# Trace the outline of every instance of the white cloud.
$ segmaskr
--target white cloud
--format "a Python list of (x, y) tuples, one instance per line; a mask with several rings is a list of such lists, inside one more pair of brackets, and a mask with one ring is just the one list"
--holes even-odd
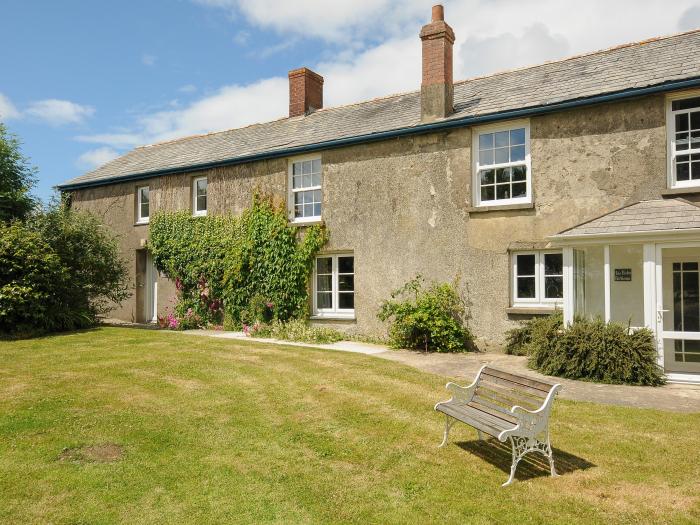
[(680, 30), (684, 31), (689, 30), (696, 29), (700, 28), (700, 5), (696, 5), (691, 7), (684, 11), (680, 17), (678, 24)]
[(143, 54), (141, 58), (142, 65), (143, 64), (147, 66), (153, 66), (157, 60), (157, 56), (150, 54)]
[(195, 85), (191, 84), (187, 84), (179, 88), (178, 91), (180, 92), (189, 94), (197, 91), (197, 87)]
[(0, 93), (0, 121), (7, 121), (7, 120), (20, 118), (21, 114), (20, 113), (8, 97)]
[(90, 150), (79, 156), (76, 164), (82, 169), (94, 169), (118, 157), (119, 153), (115, 150), (109, 147), (103, 147), (91, 150)]
[(29, 107), (25, 110), (26, 114), (46, 122), (52, 125), (75, 124), (79, 124), (85, 121), (89, 117), (93, 115), (95, 111), (92, 107), (75, 103), (70, 101), (54, 99), (48, 99), (31, 103)]
[(240, 46), (243, 46), (247, 44), (250, 37), (250, 32), (245, 30), (240, 30), (235, 34), (233, 38), (233, 42)]
[(135, 133), (101, 133), (103, 134), (87, 135), (80, 135), (74, 138), (80, 142), (99, 144), (109, 144), (111, 147), (120, 149), (133, 147), (144, 144), (147, 139), (146, 138)]

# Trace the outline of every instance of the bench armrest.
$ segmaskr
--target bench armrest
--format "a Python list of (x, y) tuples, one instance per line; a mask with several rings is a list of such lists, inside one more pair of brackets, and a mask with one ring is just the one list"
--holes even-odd
[(487, 365), (484, 365), (479, 371), (474, 381), (469, 386), (461, 386), (453, 382), (447, 383), (446, 388), (448, 390), (452, 393), (452, 397), (448, 400), (435, 404), (435, 410), (439, 406), (437, 405), (454, 402), (464, 404), (469, 403), (472, 399), (478, 383), (481, 372)]
[(510, 430), (503, 431), (499, 436), (499, 441), (504, 441), (510, 436), (514, 436), (535, 437), (547, 429), (549, 417), (554, 399), (561, 387), (561, 384), (556, 384), (551, 389), (541, 407), (536, 410), (529, 410), (517, 405), (512, 407), (511, 411), (517, 420), (517, 426)]

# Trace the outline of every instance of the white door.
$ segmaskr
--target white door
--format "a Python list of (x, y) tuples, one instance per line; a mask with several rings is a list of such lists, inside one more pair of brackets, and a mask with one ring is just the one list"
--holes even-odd
[(659, 341), (662, 346), (664, 372), (669, 373), (700, 373), (700, 248), (664, 248), (660, 259), (661, 269), (660, 303), (657, 314)]
[(157, 322), (157, 281), (158, 273), (155, 267), (150, 253), (147, 253), (146, 258), (145, 287), (144, 300), (145, 302), (144, 307), (145, 317), (147, 322)]

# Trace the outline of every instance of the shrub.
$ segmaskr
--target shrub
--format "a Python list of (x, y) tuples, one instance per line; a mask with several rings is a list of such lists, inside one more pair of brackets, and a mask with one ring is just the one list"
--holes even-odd
[(561, 312), (557, 312), (551, 315), (540, 317), (535, 317), (529, 320), (522, 322), (519, 327), (509, 330), (506, 334), (505, 354), (523, 356), (528, 354), (533, 333), (537, 333), (537, 337), (540, 342), (550, 336), (554, 336), (563, 326), (563, 316)]
[(268, 324), (264, 324), (257, 322), (252, 325), (245, 325), (244, 330), (247, 335), (254, 337), (280, 339), (280, 340), (318, 344), (326, 344), (340, 341), (344, 339), (343, 334), (333, 329), (310, 326), (306, 320), (300, 319), (285, 321), (275, 320)]
[(607, 323), (600, 319), (577, 318), (570, 326), (564, 328), (561, 312), (550, 316), (528, 321), (508, 334), (506, 352), (519, 355), (529, 355), (529, 366), (545, 374), (572, 379), (581, 379), (607, 383), (657, 386), (664, 383), (662, 371), (657, 362), (656, 342), (653, 333), (647, 328), (632, 331), (626, 326), (615, 322)]
[(433, 283), (426, 287), (424, 279), (419, 275), (391, 294), (391, 299), (383, 302), (377, 317), (382, 321), (393, 320), (389, 329), (390, 345), (396, 348), (422, 349), (426, 351), (449, 352), (469, 351), (473, 344), (472, 335), (464, 325), (465, 305), (453, 285), (446, 283)]
[(0, 236), (0, 321), (0, 332), (36, 332), (75, 329), (93, 325), (112, 303), (119, 302), (128, 296), (127, 274), (125, 264), (120, 258), (116, 241), (93, 216), (69, 210), (57, 204), (34, 215), (24, 223), (16, 222), (1, 227)]
[(326, 231), (321, 225), (306, 227), (302, 236), (296, 226), (290, 225), (284, 205), (274, 203), (271, 198), (256, 194), (250, 207), (240, 216), (219, 216), (193, 217), (188, 212), (156, 214), (151, 220), (149, 246), (157, 267), (176, 282), (179, 292), (177, 311), (181, 317), (190, 308), (200, 317), (203, 323), (223, 324), (228, 329), (238, 329), (243, 323), (266, 322), (275, 319), (285, 320), (305, 317), (307, 313), (308, 295), (308, 281), (314, 256), (327, 240)]

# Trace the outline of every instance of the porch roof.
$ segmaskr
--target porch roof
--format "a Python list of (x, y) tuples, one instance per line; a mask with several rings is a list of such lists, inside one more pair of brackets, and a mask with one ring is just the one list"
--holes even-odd
[(700, 234), (700, 205), (680, 198), (641, 201), (621, 208), (568, 229), (550, 237), (551, 241), (563, 241), (576, 238), (587, 238), (606, 237), (618, 235), (623, 236), (637, 234), (667, 233), (697, 229)]

